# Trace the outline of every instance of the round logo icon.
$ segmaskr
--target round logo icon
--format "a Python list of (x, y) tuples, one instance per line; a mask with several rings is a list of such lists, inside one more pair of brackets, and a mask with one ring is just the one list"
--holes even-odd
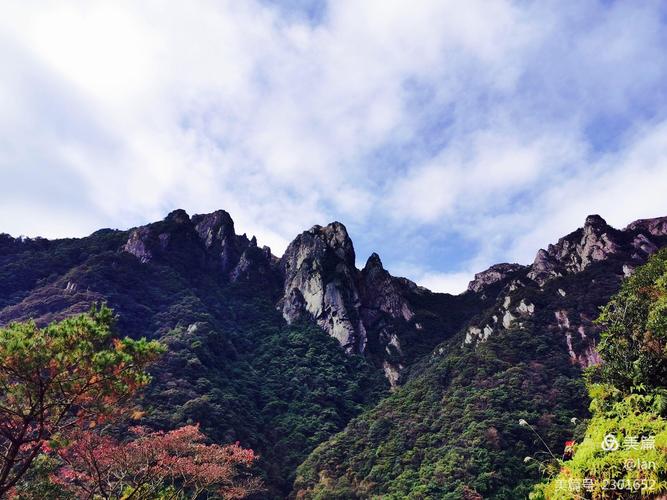
[(619, 444), (614, 434), (609, 434), (604, 437), (601, 446), (604, 451), (615, 451), (619, 449)]

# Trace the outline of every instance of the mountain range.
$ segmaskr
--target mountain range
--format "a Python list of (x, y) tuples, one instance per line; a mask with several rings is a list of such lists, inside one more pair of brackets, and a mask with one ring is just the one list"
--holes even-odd
[(102, 229), (85, 238), (51, 240), (0, 235), (0, 325), (33, 318), (39, 325), (88, 310), (94, 303), (105, 302), (115, 310), (119, 334), (160, 339), (169, 351), (153, 369), (154, 380), (142, 398), (147, 424), (163, 430), (194, 421), (216, 442), (238, 441), (261, 454), (258, 472), (268, 488), (262, 498), (481, 498), (522, 499), (540, 477), (535, 465), (522, 459), (542, 447), (536, 437), (517, 424), (520, 418), (532, 423), (551, 447), (557, 448), (574, 433), (572, 418), (586, 419), (588, 403), (581, 370), (600, 361), (596, 350), (599, 328), (594, 322), (599, 309), (617, 291), (622, 280), (667, 242), (667, 217), (635, 221), (622, 230), (611, 227), (598, 214), (587, 217), (583, 226), (538, 252), (532, 265), (500, 263), (475, 275), (466, 292), (456, 295), (432, 292), (407, 279), (390, 275), (375, 252), (358, 270), (354, 247), (343, 223), (315, 226), (297, 236), (279, 258), (254, 238), (236, 234), (232, 217), (224, 211), (192, 216), (178, 209), (161, 221), (128, 230)]

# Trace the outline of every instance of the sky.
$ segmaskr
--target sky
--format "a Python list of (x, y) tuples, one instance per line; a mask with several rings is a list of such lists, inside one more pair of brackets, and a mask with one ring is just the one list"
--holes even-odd
[(598, 213), (617, 228), (637, 219), (667, 215), (667, 2), (591, 0), (414, 0), (323, 0), (63, 1), (4, 0), (0, 14), (0, 233), (45, 237), (84, 236), (101, 227), (128, 228), (160, 219), (177, 207), (191, 214), (225, 209), (232, 215), (239, 233), (253, 234), (279, 256), (296, 235), (315, 224), (343, 221), (354, 242), (359, 267), (375, 250), (388, 270), (437, 291), (461, 292), (474, 274), (497, 262), (531, 263), (538, 249), (581, 226), (587, 214)]

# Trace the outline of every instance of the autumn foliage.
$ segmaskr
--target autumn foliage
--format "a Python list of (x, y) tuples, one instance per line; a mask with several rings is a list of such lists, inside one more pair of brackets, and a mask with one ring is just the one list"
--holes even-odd
[(49, 441), (59, 438), (77, 427), (93, 428), (111, 415), (117, 415), (122, 404), (140, 388), (151, 380), (144, 368), (159, 356), (163, 349), (159, 343), (153, 341), (112, 338), (113, 313), (108, 307), (93, 307), (90, 312), (39, 328), (34, 322), (14, 323), (0, 330), (0, 454), (0, 497), (5, 497), (30, 467), (35, 458), (49, 446)]
[(157, 498), (165, 499), (198, 498), (203, 494), (226, 498), (241, 498), (258, 489), (259, 484), (256, 480), (244, 477), (244, 473), (257, 458), (252, 450), (244, 449), (237, 444), (223, 446), (205, 443), (206, 439), (197, 426), (185, 426), (169, 432), (152, 432), (142, 427), (131, 428), (134, 439), (124, 442), (92, 432), (84, 431), (72, 436), (72, 444), (58, 451), (58, 455), (63, 464), (52, 476), (52, 481), (79, 498), (131, 498), (139, 500)]

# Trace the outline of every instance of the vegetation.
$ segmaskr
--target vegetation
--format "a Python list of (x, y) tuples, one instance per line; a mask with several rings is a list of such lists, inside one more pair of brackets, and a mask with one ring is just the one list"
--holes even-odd
[(34, 322), (13, 323), (0, 331), (0, 384), (3, 389), (0, 399), (0, 446), (2, 451), (0, 475), (0, 496), (27, 500), (46, 498), (165, 499), (197, 498), (206, 492), (207, 498), (242, 498), (259, 488), (260, 481), (242, 474), (257, 458), (253, 451), (241, 448), (238, 444), (223, 446), (205, 443), (206, 437), (197, 426), (185, 426), (169, 432), (153, 431), (144, 427), (130, 428), (133, 439), (113, 437), (113, 432), (121, 430), (126, 414), (138, 420), (144, 414), (136, 409), (135, 395), (152, 380), (145, 368), (164, 353), (164, 347), (156, 341), (119, 339), (112, 336), (113, 312), (106, 306), (94, 306), (90, 312), (39, 328)]
[(603, 309), (598, 321), (604, 326), (599, 349), (604, 362), (587, 373), (592, 415), (583, 442), (578, 446), (572, 460), (561, 464), (560, 471), (546, 483), (538, 486), (530, 497), (535, 499), (606, 498), (634, 499), (663, 494), (667, 491), (667, 315), (667, 250), (661, 250), (624, 282), (622, 288)]
[(74, 433), (70, 438), (71, 444), (57, 451), (57, 457), (62, 464), (50, 477), (52, 484), (62, 487), (62, 492), (75, 498), (133, 499), (140, 500), (158, 499), (163, 500), (194, 499), (206, 494), (208, 498), (245, 498), (248, 494), (260, 489), (260, 483), (255, 479), (241, 477), (243, 470), (252, 464), (257, 458), (253, 451), (241, 448), (238, 444), (223, 446), (205, 443), (206, 438), (196, 426), (186, 426), (169, 432), (153, 432), (141, 426), (130, 429), (136, 437), (128, 441), (119, 441), (111, 437), (88, 431)]
[[(522, 419), (530, 423), (555, 453), (560, 453), (566, 440), (572, 439), (572, 418), (584, 419), (589, 401), (581, 370), (570, 358), (563, 333), (553, 327), (555, 314), (562, 308), (593, 318), (618, 285), (618, 277), (609, 271), (611, 263), (599, 263), (574, 276), (557, 279), (542, 288), (527, 283), (512, 294), (512, 302), (518, 304), (521, 300), (535, 305), (535, 314), (513, 324), (510, 328), (497, 330), (485, 342), (475, 345), (464, 345), (464, 331), (442, 345), (414, 367), (412, 378), (392, 395), (350, 422), (345, 430), (316, 448), (298, 469), (293, 493), (297, 498), (312, 499), (374, 498), (393, 499), (511, 499), (526, 498), (541, 475), (541, 464), (535, 460), (524, 461), (525, 457), (534, 455), (545, 446), (537, 436), (518, 423)], [(558, 288), (568, 289), (565, 297), (557, 292)], [(497, 314), (493, 310), (483, 315)]]
[(129, 237), (125, 232), (101, 231), (81, 240), (8, 240), (0, 243), (0, 321), (34, 318), (39, 326), (88, 309), (92, 302), (105, 299), (118, 315), (117, 328), (136, 340), (143, 337), (160, 341), (168, 350), (151, 369), (153, 379), (138, 401), (146, 413), (141, 422), (162, 432), (199, 423), (203, 434), (219, 445), (238, 441), (242, 447), (257, 451), (253, 473), (261, 477), (268, 490), (261, 495), (265, 498), (281, 497), (289, 492), (297, 466), (320, 443), (342, 429), (349, 420), (381, 398), (388, 385), (381, 372), (359, 356), (346, 356), (335, 339), (310, 323), (286, 325), (275, 305), (280, 288), (271, 282), (230, 284), (227, 279), (204, 265), (198, 237), (188, 234), (171, 221), (158, 222), (156, 232), (170, 233), (170, 249), (146, 264), (118, 249)]
[[(283, 293), (274, 269), (263, 268), (264, 276), (255, 281), (251, 272), (240, 283), (232, 283), (191, 226), (170, 217), (150, 227), (153, 255), (146, 263), (121, 250), (129, 233), (104, 230), (80, 240), (13, 239), (0, 234), (0, 324), (31, 319), (35, 322), (11, 325), (29, 343), (35, 333), (83, 320), (78, 315), (104, 299), (118, 314), (117, 327), (133, 340), (105, 341), (89, 348), (111, 352), (110, 367), (118, 353), (133, 355), (157, 341), (167, 349), (159, 361), (140, 377), (126, 380), (117, 402), (133, 395), (131, 413), (141, 407), (141, 423), (150, 429), (136, 436), (128, 426), (95, 414), (95, 398), (81, 415), (77, 404), (67, 418), (85, 435), (81, 446), (63, 431), (49, 431), (14, 491), (22, 499), (77, 497), (86, 491), (109, 497), (152, 495), (164, 499), (183, 495), (209, 497), (248, 493), (257, 486), (247, 478), (259, 476), (266, 488), (257, 498), (315, 498), (508, 499), (525, 498), (545, 473), (553, 480), (532, 493), (551, 496), (561, 465), (541, 452), (547, 447), (557, 454), (572, 436), (572, 417), (585, 424), (592, 397), (590, 426), (573, 459), (566, 464), (571, 477), (585, 476), (603, 465), (596, 445), (610, 432), (620, 439), (632, 431), (640, 439), (654, 433), (659, 454), (664, 448), (664, 278), (663, 255), (633, 277), (634, 291), (624, 288), (603, 312), (601, 323), (607, 332), (599, 345), (607, 364), (590, 375), (588, 391), (567, 347), (565, 330), (555, 325), (555, 317), (566, 310), (573, 326), (567, 339), (576, 353), (583, 353), (596, 332), (576, 333), (576, 325), (587, 324), (618, 288), (622, 257), (592, 263), (584, 271), (553, 278), (542, 287), (524, 278), (510, 295), (513, 311), (520, 301), (535, 305), (535, 314), (523, 316), (506, 328), (496, 328), (484, 343), (467, 345), (460, 327), (473, 318), (476, 324), (490, 324), (510, 283), (503, 280), (485, 291), (483, 298), (471, 293), (457, 298), (433, 294), (415, 294), (412, 304), (419, 329), (382, 317), (377, 330), (369, 329), (368, 359), (344, 354), (337, 341), (309, 322), (286, 325), (275, 305)], [(390, 352), (396, 362), (407, 359), (403, 386), (388, 396), (382, 371), (370, 364), (387, 356), (377, 339), (381, 329), (400, 335), (402, 353)], [(152, 456), (169, 440), (188, 434), (194, 448), (187, 446)], [(216, 484), (196, 472), (198, 464), (226, 469)], [(177, 458), (189, 466), (176, 481), (161, 465)], [(113, 450), (114, 457), (125, 457), (130, 449), (139, 461), (106, 460), (101, 450)], [(103, 485), (91, 472), (91, 464), (108, 472)], [(88, 318), (94, 323), (107, 313), (98, 311)], [(154, 466), (147, 469), (140, 456), (148, 457)], [(518, 423), (528, 421), (537, 434)], [(623, 450), (605, 457), (624, 457)], [(8, 477), (16, 477), (17, 464)]]
[(90, 314), (73, 317), (40, 329), (34, 322), (14, 323), (0, 330), (0, 448), (0, 496), (4, 495), (18, 482), (50, 440), (57, 438), (75, 425), (86, 424), (92, 427), (118, 408), (123, 401), (149, 382), (150, 378), (144, 369), (162, 350), (158, 343), (144, 340), (112, 339), (110, 329), (113, 319), (112, 311), (105, 307), (91, 309)]
[(372, 410), (353, 420), (344, 431), (316, 449), (298, 470), (295, 488), (298, 497), (320, 499), (381, 497), (387, 499), (415, 498), (420, 499), (502, 498), (507, 499), (525, 498), (534, 480), (533, 465), (524, 463), (523, 458), (542, 445), (534, 436), (525, 432), (517, 423), (521, 417), (533, 422), (550, 443), (562, 442), (568, 434), (571, 416), (577, 413), (585, 394), (565, 353), (554, 353), (544, 337), (534, 337), (527, 332), (513, 331), (488, 341), (477, 348), (463, 351), (452, 346), (449, 354), (435, 358), (422, 373)]

